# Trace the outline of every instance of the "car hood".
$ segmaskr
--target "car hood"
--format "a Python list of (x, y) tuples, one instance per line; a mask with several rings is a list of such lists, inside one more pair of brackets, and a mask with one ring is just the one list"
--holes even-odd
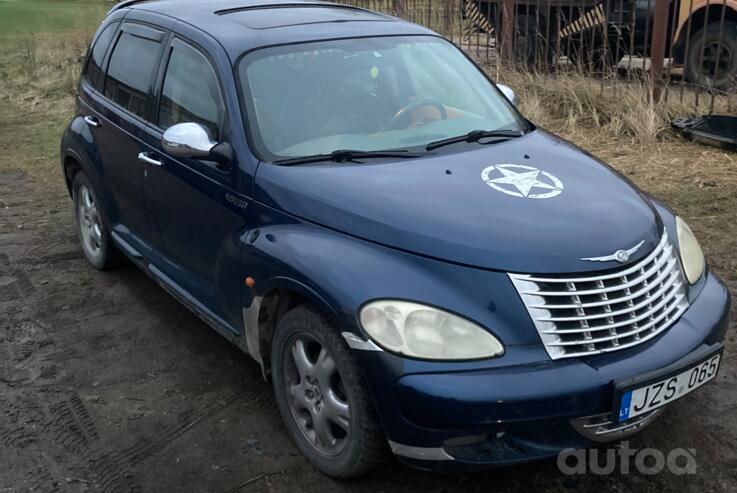
[(621, 249), (628, 250), (644, 241), (631, 260), (639, 260), (656, 246), (662, 235), (662, 222), (648, 199), (621, 175), (594, 157), (562, 139), (539, 129), (520, 138), (492, 145), (468, 144), (467, 151), (387, 163), (303, 165), (288, 167), (262, 164), (258, 169), (255, 194), (256, 200), (308, 221), (357, 237), (391, 247), (441, 260), (477, 267), (525, 273), (554, 273), (591, 271), (617, 266), (616, 262), (592, 262), (581, 259), (611, 255)]

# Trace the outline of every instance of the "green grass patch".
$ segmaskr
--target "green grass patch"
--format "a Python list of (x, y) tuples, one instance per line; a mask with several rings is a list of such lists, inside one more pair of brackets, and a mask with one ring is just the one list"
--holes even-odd
[(0, 0), (0, 38), (12, 38), (21, 35), (75, 30), (82, 28), (88, 29), (98, 25), (113, 4), (102, 0)]

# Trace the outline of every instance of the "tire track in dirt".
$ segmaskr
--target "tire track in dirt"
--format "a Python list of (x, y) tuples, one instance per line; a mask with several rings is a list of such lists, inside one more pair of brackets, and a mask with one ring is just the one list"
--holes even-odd
[(4, 349), (6, 356), (0, 369), (0, 383), (6, 384), (10, 389), (21, 388), (35, 382), (53, 385), (58, 375), (56, 357), (61, 350), (56, 344), (47, 329), (39, 323), (26, 320), (15, 322), (8, 320), (8, 324), (4, 329)]
[(24, 479), (21, 486), (17, 487), (0, 488), (0, 491), (6, 492), (32, 492), (53, 493), (63, 491), (63, 484), (55, 473), (55, 468), (49, 458), (37, 452), (30, 460), (20, 462), (19, 457), (4, 457), (5, 461), (0, 462), (0, 473), (4, 470), (12, 470), (17, 473), (21, 472)]
[[(88, 455), (92, 447), (99, 439), (94, 420), (75, 391), (70, 394), (57, 366), (59, 355), (65, 352), (55, 341), (48, 325), (36, 319), (36, 287), (25, 267), (38, 265), (38, 258), (28, 257), (22, 261), (11, 261), (7, 252), (0, 254), (0, 303), (4, 303), (2, 322), (0, 360), (0, 455), (5, 459), (2, 469), (14, 473), (15, 484), (4, 479), (0, 485), (12, 491), (68, 491), (62, 478), (79, 459)], [(32, 232), (24, 230), (19, 235), (30, 237), (34, 236)]]
[(241, 399), (248, 397), (253, 408), (259, 408), (269, 401), (270, 393), (270, 387), (264, 382), (258, 379), (254, 378), (240, 385), (225, 397), (220, 397), (212, 400), (195, 412), (186, 420), (179, 425), (163, 433), (154, 439), (141, 441), (127, 451), (127, 455), (135, 463), (142, 461), (160, 451), (196, 425)]
[(31, 295), (35, 292), (35, 287), (25, 272), (16, 265), (11, 264), (7, 255), (0, 252), (0, 276), (7, 277), (11, 279), (9, 283), (5, 285), (7, 292), (4, 299), (2, 287), (0, 290), (0, 302), (14, 301), (21, 297), (27, 297)]
[(16, 397), (9, 401), (4, 399), (0, 400), (3, 411), (0, 415), (0, 443), (14, 449), (22, 449), (30, 444), (38, 441), (42, 432), (45, 427), (45, 420), (43, 411), (36, 402)]
[(199, 424), (238, 401), (247, 397), (255, 410), (270, 402), (270, 386), (253, 375), (253, 378), (242, 384), (224, 397), (214, 398), (179, 424), (150, 439), (143, 439), (123, 450), (111, 450), (104, 448), (94, 452), (89, 462), (89, 467), (94, 473), (93, 480), (103, 493), (109, 493), (122, 491), (137, 492), (141, 490), (131, 481), (132, 471), (135, 466), (168, 447), (173, 442)]
[[(269, 386), (254, 373), (247, 383), (243, 383), (225, 396), (216, 397), (190, 415), (178, 425), (150, 438), (142, 438), (132, 446), (122, 449), (101, 437), (93, 419), (83, 402), (76, 393), (48, 404), (48, 399), (28, 393), (28, 386), (34, 383), (34, 374), (42, 374), (34, 366), (48, 359), (43, 353), (46, 348), (52, 354), (54, 343), (42, 325), (29, 322), (30, 313), (24, 307), (19, 315), (24, 321), (15, 325), (5, 349), (10, 351), (8, 361), (15, 369), (10, 387), (16, 391), (11, 400), (0, 404), (5, 411), (0, 417), (0, 444), (27, 454), (33, 449), (54, 450), (59, 449), (59, 453), (52, 454), (55, 468), (64, 472), (77, 461), (89, 472), (82, 479), (96, 491), (109, 492), (139, 492), (143, 490), (135, 479), (135, 466), (161, 451), (197, 425), (239, 400), (248, 399), (249, 411), (257, 409), (272, 401)], [(73, 260), (82, 260), (80, 252), (67, 250), (39, 257), (23, 257), (12, 266), (6, 254), (0, 254), (0, 269), (11, 279), (8, 298), (13, 301), (34, 296), (36, 289), (30, 278), (20, 266), (38, 266)], [(129, 284), (134, 298), (138, 298), (146, 311), (153, 313), (160, 322), (174, 327), (188, 312), (156, 284), (148, 280), (137, 280)], [(58, 484), (45, 468), (39, 468), (32, 488), (41, 491), (58, 491)], [(150, 335), (145, 333), (139, 340), (144, 346)], [(58, 331), (59, 327), (51, 321), (48, 325)], [(52, 380), (56, 378), (56, 372), (47, 372)], [(52, 381), (49, 391), (53, 392), (55, 387)]]
[(0, 415), (0, 444), (20, 449), (32, 443), (51, 441), (71, 453), (79, 456), (84, 455), (91, 445), (99, 439), (94, 421), (79, 397), (76, 393), (68, 396), (62, 396), (47, 406), (42, 405), (34, 395), (16, 393), (1, 400), (3, 411)]
[(13, 273), (19, 290), (22, 297), (26, 298), (32, 295), (36, 290), (30, 279), (24, 271), (18, 269), (14, 269)]
[[(20, 292), (18, 288), (17, 283), (13, 280), (6, 283), (0, 284), (0, 303), (7, 303), (17, 301), (20, 297)], [(2, 282), (1, 277), (0, 282)]]
[(53, 436), (54, 441), (77, 456), (84, 456), (95, 441), (99, 438), (95, 424), (86, 408), (77, 394), (73, 394), (70, 398), (53, 405), (49, 408), (50, 418), (49, 429)]
[[(112, 437), (101, 436), (94, 419), (77, 393), (59, 392), (59, 376), (54, 366), (45, 367), (61, 350), (50, 335), (60, 331), (55, 315), (44, 324), (30, 321), (35, 311), (28, 299), (36, 295), (36, 287), (24, 269), (69, 261), (83, 261), (82, 253), (66, 248), (38, 257), (27, 254), (11, 264), (6, 253), (0, 254), (0, 273), (10, 281), (0, 287), (0, 302), (6, 299), (19, 307), (16, 319), (8, 329), (4, 348), (7, 352), (6, 369), (12, 370), (5, 382), (12, 394), (0, 399), (0, 454), (5, 447), (29, 458), (41, 449), (50, 462), (49, 466), (35, 465), (33, 484), (23, 483), (38, 491), (59, 491), (59, 478), (48, 472), (49, 468), (65, 473), (78, 469), (84, 473), (76, 475), (97, 492), (137, 492), (143, 491), (136, 479), (136, 466), (165, 449), (189, 431), (234, 403), (244, 401), (245, 413), (255, 413), (264, 408), (276, 408), (270, 386), (253, 370), (244, 381), (224, 395), (216, 396), (177, 424), (156, 435), (139, 439), (131, 446), (121, 449)], [(190, 313), (155, 283), (135, 272), (136, 280), (124, 275), (123, 299), (131, 297), (156, 318), (160, 324), (175, 327)], [(148, 346), (152, 335), (145, 333), (133, 338), (136, 346)], [(39, 395), (32, 385), (40, 381), (44, 382), (46, 396)], [(201, 347), (200, 339), (195, 332), (196, 345), (188, 336), (186, 342)], [(60, 395), (49, 400), (48, 393)], [(4, 375), (0, 367), (0, 387)], [(202, 333), (202, 339), (207, 340), (207, 333)], [(27, 469), (30, 465), (21, 461)], [(119, 284), (113, 288), (117, 293)]]
[(85, 259), (82, 252), (78, 250), (66, 250), (60, 252), (52, 253), (37, 257), (23, 257), (17, 260), (17, 264), (28, 265), (52, 265), (69, 261), (81, 261)]
[(100, 438), (93, 419), (78, 395), (74, 393), (59, 399), (47, 406), (40, 404), (35, 395), (19, 394), (0, 401), (4, 413), (0, 413), (0, 443), (14, 451), (10, 455), (17, 457), (24, 465), (42, 450), (44, 458), (49, 461), (49, 467), (37, 465), (33, 480), (28, 484), (28, 478), (23, 478), (21, 491), (58, 491), (60, 477), (48, 473), (50, 468), (69, 474), (70, 467), (79, 464), (78, 469), (84, 471), (86, 464), (91, 470), (91, 475), (80, 480), (93, 486), (93, 491), (122, 492), (138, 492), (142, 491), (125, 462), (115, 460), (115, 454), (96, 458), (95, 446), (99, 446)]

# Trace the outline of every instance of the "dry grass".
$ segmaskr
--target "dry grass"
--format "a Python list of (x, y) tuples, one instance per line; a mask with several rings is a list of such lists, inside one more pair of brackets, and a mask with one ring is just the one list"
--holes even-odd
[(82, 30), (72, 33), (60, 34), (56, 33), (32, 34), (25, 35), (16, 40), (12, 50), (2, 59), (3, 83), (0, 87), (0, 101), (14, 105), (35, 107), (40, 105), (55, 106), (59, 100), (73, 96), (76, 90), (80, 69), (80, 65), (93, 32), (92, 30)]
[[(596, 130), (614, 138), (628, 137), (644, 143), (652, 143), (663, 137), (670, 130), (670, 121), (679, 116), (694, 116), (698, 113), (696, 101), (697, 95), (691, 90), (685, 90), (682, 99), (678, 88), (672, 87), (668, 97), (656, 102), (650, 97), (651, 91), (648, 81), (619, 80), (614, 76), (604, 81), (592, 78), (575, 71), (562, 72), (554, 76), (530, 71), (511, 71), (494, 67), (498, 80), (515, 88), (521, 98), (521, 108), (527, 117), (545, 127), (574, 134), (581, 130)], [(715, 112), (725, 111), (728, 105), (725, 98), (716, 99)], [(701, 111), (705, 111), (705, 102), (709, 100), (701, 94)]]
[(26, 34), (12, 40), (6, 40), (7, 49), (0, 57), (0, 105), (3, 109), (0, 113), (0, 171), (18, 169), (32, 173), (43, 186), (51, 190), (62, 190), (62, 183), (58, 178), (58, 149), (61, 133), (72, 114), (73, 102), (80, 70), (80, 64), (94, 29), (85, 29), (64, 33)]

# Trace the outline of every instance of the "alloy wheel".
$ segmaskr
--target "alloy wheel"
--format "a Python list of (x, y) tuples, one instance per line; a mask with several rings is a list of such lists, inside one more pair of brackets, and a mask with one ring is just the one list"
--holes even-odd
[(313, 448), (320, 453), (329, 456), (339, 455), (346, 447), (350, 431), (350, 407), (341, 376), (332, 357), (325, 346), (312, 336), (302, 333), (293, 336), (286, 345), (282, 357), (285, 391), (291, 413), (302, 435)]
[(81, 185), (78, 191), (79, 196), (78, 201), (78, 216), (79, 226), (82, 238), (82, 245), (86, 252), (95, 257), (101, 254), (102, 235), (101, 220), (97, 206), (93, 195), (86, 185)]

